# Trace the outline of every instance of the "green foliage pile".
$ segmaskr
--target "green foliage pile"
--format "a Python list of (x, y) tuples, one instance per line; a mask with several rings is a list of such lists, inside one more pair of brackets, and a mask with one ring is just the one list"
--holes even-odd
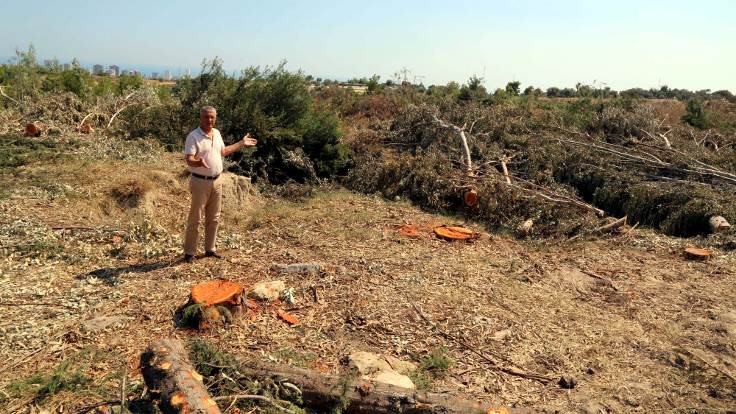
[[(514, 229), (526, 219), (534, 219), (534, 233), (539, 236), (569, 236), (597, 222), (593, 214), (568, 203), (557, 203), (534, 195), (532, 190), (544, 189), (555, 198), (572, 198), (588, 203), (615, 217), (629, 216), (629, 221), (657, 228), (670, 235), (689, 236), (709, 233), (708, 220), (712, 215), (722, 215), (731, 222), (736, 221), (734, 183), (709, 174), (697, 174), (693, 169), (705, 163), (728, 174), (735, 174), (734, 145), (728, 147), (729, 137), (721, 135), (719, 151), (693, 140), (691, 130), (679, 125), (673, 134), (663, 128), (650, 106), (628, 98), (602, 100), (584, 99), (550, 101), (504, 93), (504, 98), (474, 102), (429, 96), (422, 105), (408, 107), (395, 116), (392, 122), (377, 134), (384, 137), (371, 146), (355, 145), (357, 163), (345, 182), (351, 188), (369, 193), (378, 192), (389, 198), (404, 197), (430, 210), (451, 213), (458, 212), (485, 223), (491, 229)], [(473, 178), (465, 177), (458, 135), (433, 123), (433, 114), (455, 125), (466, 125), (473, 164), (480, 167)], [(477, 191), (480, 204), (471, 208), (463, 205), (463, 193), (471, 188)], [(508, 158), (514, 185), (506, 185), (501, 173), (500, 159)], [(668, 133), (673, 149), (665, 148), (661, 133)], [(648, 162), (621, 158), (616, 152), (632, 155)]]
[(82, 143), (78, 141), (72, 141), (61, 144), (58, 140), (51, 138), (47, 138), (41, 139), (24, 137), (16, 133), (0, 134), (0, 174), (4, 174), (11, 173), (18, 168), (35, 162), (52, 161), (64, 157), (68, 157), (68, 150), (80, 147)]
[[(261, 381), (247, 376), (248, 369), (242, 369), (243, 365), (233, 354), (219, 350), (214, 344), (202, 339), (194, 339), (188, 342), (189, 358), (197, 372), (202, 375), (209, 392), (214, 396), (219, 396), (241, 394), (249, 394), (262, 395), (276, 401), (283, 406), (288, 406), (289, 412), (303, 413), (301, 395), (293, 390), (281, 386), (278, 382), (269, 380)], [(259, 406), (259, 402), (247, 399), (242, 399), (235, 402), (234, 407), (250, 411)], [(259, 411), (267, 413), (274, 412), (284, 412), (266, 404), (260, 403)], [(228, 377), (228, 381), (221, 380)]]

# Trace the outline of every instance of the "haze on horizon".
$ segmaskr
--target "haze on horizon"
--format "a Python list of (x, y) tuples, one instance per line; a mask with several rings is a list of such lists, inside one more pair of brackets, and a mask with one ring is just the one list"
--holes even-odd
[(484, 76), (487, 87), (493, 89), (513, 80), (543, 88), (573, 86), (578, 82), (604, 84), (616, 90), (665, 86), (687, 89), (736, 90), (734, 43), (736, 39), (736, 26), (730, 21), (736, 13), (736, 2), (721, 0), (698, 2), (675, 0), (596, 2), (577, 0), (543, 1), (421, 0), (357, 2), (279, 0), (268, 2), (226, 0), (215, 4), (199, 1), (134, 1), (111, 3), (76, 0), (4, 0), (0, 17), (0, 56), (9, 56), (33, 43), (40, 59), (57, 57), (63, 63), (75, 57), (82, 61), (125, 66), (146, 65), (197, 70), (203, 58), (221, 57), (229, 71), (246, 67), (274, 65), (286, 59), (288, 68), (324, 78), (343, 79), (379, 74), (383, 80), (392, 79), (398, 70), (405, 67), (411, 71), (410, 78), (427, 84), (444, 84), (449, 81), (466, 82), (471, 75)]

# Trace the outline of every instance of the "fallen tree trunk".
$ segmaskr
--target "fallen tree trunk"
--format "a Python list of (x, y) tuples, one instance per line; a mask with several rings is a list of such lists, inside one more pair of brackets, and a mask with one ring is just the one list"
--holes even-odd
[(301, 397), (305, 407), (316, 410), (324, 410), (328, 412), (336, 407), (340, 407), (344, 413), (359, 414), (387, 414), (391, 413), (432, 414), (440, 413), (451, 414), (476, 414), (499, 413), (520, 414), (536, 412), (531, 410), (488, 405), (479, 401), (442, 394), (426, 393), (410, 389), (349, 376), (343, 377), (287, 366), (260, 363), (239, 367), (238, 370), (246, 376), (263, 380), (268, 379), (277, 383), (288, 383), (296, 385), (301, 391)]
[(196, 413), (207, 414), (220, 414), (220, 410), (202, 382), (202, 376), (197, 373), (189, 361), (186, 351), (179, 340), (173, 339), (164, 339), (152, 343), (141, 356), (141, 369), (145, 382), (149, 389), (158, 391), (160, 395), (159, 407), (164, 414)]
[[(291, 388), (298, 388), (305, 408), (327, 412), (336, 408), (347, 414), (385, 414), (394, 413), (417, 414), (502, 414), (523, 414), (537, 412), (533, 410), (489, 405), (476, 400), (441, 394), (427, 393), (362, 379), (354, 375), (341, 376), (326, 374), (288, 366), (260, 363), (245, 363), (236, 367), (237, 371), (244, 377), (285, 385)], [(209, 395), (186, 357), (186, 353), (178, 340), (169, 339), (153, 343), (141, 357), (142, 370), (147, 387), (161, 391), (161, 408), (164, 413), (183, 413), (182, 404), (176, 405), (171, 401), (187, 401), (189, 412), (220, 413)], [(216, 400), (228, 400), (254, 397), (249, 395), (216, 396)], [(259, 398), (273, 405), (273, 399)]]

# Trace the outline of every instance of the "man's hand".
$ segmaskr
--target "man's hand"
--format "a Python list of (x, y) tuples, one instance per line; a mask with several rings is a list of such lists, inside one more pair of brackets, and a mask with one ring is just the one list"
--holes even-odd
[(257, 140), (251, 137), (249, 133), (248, 133), (241, 139), (242, 146), (247, 147), (252, 147), (257, 145)]
[(195, 155), (187, 155), (186, 160), (187, 160), (187, 164), (192, 167), (198, 167), (209, 168), (208, 164), (207, 164), (203, 158), (198, 157)]
[(203, 167), (209, 169), (209, 166), (203, 158), (195, 158), (195, 162), (198, 162), (198, 166)]

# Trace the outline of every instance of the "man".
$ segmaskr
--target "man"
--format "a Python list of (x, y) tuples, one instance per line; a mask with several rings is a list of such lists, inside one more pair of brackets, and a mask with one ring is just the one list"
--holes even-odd
[(216, 236), (221, 211), (222, 181), (219, 177), (223, 170), (223, 164), (222, 157), (227, 156), (242, 148), (255, 146), (257, 141), (247, 134), (238, 142), (229, 146), (225, 146), (219, 131), (214, 128), (216, 117), (216, 109), (210, 106), (204, 106), (200, 112), (200, 126), (187, 135), (184, 152), (189, 170), (191, 174), (189, 185), (192, 201), (188, 217), (184, 245), (184, 260), (188, 263), (194, 261), (196, 252), (203, 209), (205, 217), (205, 256), (221, 258), (220, 254), (216, 252)]

